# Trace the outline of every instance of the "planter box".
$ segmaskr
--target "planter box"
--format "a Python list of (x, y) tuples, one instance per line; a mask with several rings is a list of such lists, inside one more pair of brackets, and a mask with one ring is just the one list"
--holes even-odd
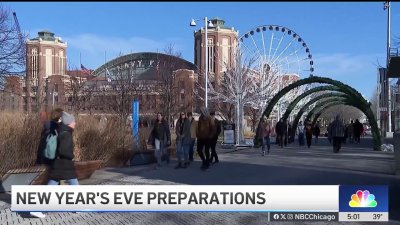
[[(43, 185), (47, 184), (48, 180), (48, 167), (44, 165), (39, 166), (35, 166), (26, 168), (10, 170), (3, 176), (0, 188), (0, 192), (11, 191), (11, 185)], [(96, 160), (92, 161), (78, 161), (74, 162), (78, 180), (90, 178), (95, 171), (101, 167), (102, 160)]]
[(98, 169), (100, 168), (102, 161), (103, 160), (96, 160), (92, 161), (76, 161), (74, 162), (78, 180), (90, 178), (93, 173)]

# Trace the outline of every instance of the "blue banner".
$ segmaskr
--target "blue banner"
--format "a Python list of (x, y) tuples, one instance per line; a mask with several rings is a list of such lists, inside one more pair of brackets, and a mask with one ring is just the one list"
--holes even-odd
[(137, 147), (139, 147), (139, 111), (139, 102), (136, 100), (135, 99), (132, 103), (132, 133), (134, 141), (134, 145)]

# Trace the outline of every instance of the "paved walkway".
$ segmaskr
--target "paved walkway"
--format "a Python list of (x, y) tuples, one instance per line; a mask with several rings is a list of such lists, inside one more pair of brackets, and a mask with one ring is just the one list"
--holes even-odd
[[(200, 162), (196, 161), (188, 169), (173, 170), (174, 162), (170, 165), (157, 170), (153, 169), (153, 165), (127, 168), (106, 168), (98, 171), (89, 179), (81, 181), (81, 184), (189, 184), (234, 184), (291, 185), (310, 185), (361, 184), (390, 185), (390, 215), (391, 221), (387, 223), (367, 223), (371, 224), (400, 224), (400, 182), (400, 178), (391, 174), (394, 165), (393, 154), (373, 151), (364, 147), (372, 145), (371, 140), (366, 139), (362, 145), (356, 145), (344, 146), (339, 154), (332, 153), (331, 147), (327, 145), (327, 141), (323, 138), (317, 146), (313, 146), (309, 149), (304, 147), (300, 148), (293, 144), (281, 150), (274, 144), (270, 154), (264, 157), (260, 156), (260, 149), (240, 149), (236, 151), (220, 149), (220, 163), (213, 166), (205, 172), (200, 170)], [(47, 217), (43, 219), (30, 218), (24, 214), (18, 214), (10, 211), (9, 196), (0, 194), (0, 224), (12, 225), (17, 224), (27, 225), (58, 224), (155, 224), (267, 224), (267, 213), (151, 213), (48, 213)], [(311, 224), (343, 224), (332, 222), (314, 222)], [(274, 222), (271, 224), (294, 224), (289, 222)], [(296, 224), (310, 224), (308, 223), (296, 222)], [(350, 224), (367, 224), (351, 222)]]

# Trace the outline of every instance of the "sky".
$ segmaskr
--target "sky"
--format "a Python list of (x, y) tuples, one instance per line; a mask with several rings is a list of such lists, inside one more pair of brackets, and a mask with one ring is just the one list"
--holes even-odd
[[(387, 11), (383, 11), (383, 2), (96, 2), (3, 2), (2, 6), (16, 12), (22, 30), (29, 34), (29, 38), (37, 37), (37, 32), (45, 29), (53, 32), (68, 44), (67, 53), (68, 63), (71, 68), (79, 68), (81, 63), (87, 68), (96, 69), (106, 61), (115, 59), (118, 55), (139, 52), (163, 52), (167, 45), (173, 44), (176, 50), (182, 53), (182, 58), (194, 62), (194, 43), (193, 32), (203, 26), (205, 22), (199, 21), (197, 27), (189, 27), (191, 18), (199, 19), (219, 17), (225, 20), (225, 24), (238, 30), (240, 36), (256, 27), (264, 25), (278, 25), (287, 27), (299, 34), (307, 44), (314, 59), (315, 75), (329, 77), (346, 83), (355, 88), (367, 98), (371, 98), (377, 82), (377, 66), (385, 66), (386, 56), (387, 22)], [(400, 34), (400, 2), (391, 2), (391, 35), (392, 45)]]

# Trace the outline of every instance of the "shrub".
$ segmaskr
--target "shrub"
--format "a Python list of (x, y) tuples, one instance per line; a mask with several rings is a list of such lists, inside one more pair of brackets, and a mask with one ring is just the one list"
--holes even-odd
[[(77, 116), (77, 123), (76, 128), (73, 134), (75, 150), (74, 151), (76, 161), (99, 160), (103, 160), (103, 166), (124, 166), (137, 149), (133, 149), (133, 139), (130, 126), (113, 117), (108, 118), (107, 122), (100, 122), (100, 117), (90, 116)], [(19, 113), (12, 113), (0, 112), (0, 157), (1, 161), (0, 168), (0, 177), (9, 170), (13, 169), (29, 167), (35, 165), (38, 146), (43, 125), (42, 125), (39, 114), (26, 115)], [(139, 149), (145, 149), (146, 142), (151, 128), (140, 128), (139, 137)]]

